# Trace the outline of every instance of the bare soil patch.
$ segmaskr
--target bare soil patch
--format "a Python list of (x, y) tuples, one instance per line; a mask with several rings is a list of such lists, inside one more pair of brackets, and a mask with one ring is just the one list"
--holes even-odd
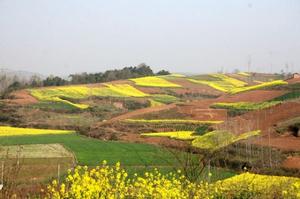
[(7, 102), (11, 104), (24, 105), (33, 104), (38, 102), (38, 100), (31, 95), (30, 94), (27, 90), (18, 90), (20, 91), (16, 91), (12, 93), (11, 94), (12, 99), (7, 100)]
[(254, 91), (250, 91), (234, 95), (230, 95), (222, 96), (216, 101), (223, 102), (261, 102), (273, 99), (274, 98), (278, 97), (286, 93), (285, 91), (271, 90), (252, 90)]
[(283, 167), (293, 169), (300, 169), (300, 156), (291, 156), (287, 158), (283, 163)]

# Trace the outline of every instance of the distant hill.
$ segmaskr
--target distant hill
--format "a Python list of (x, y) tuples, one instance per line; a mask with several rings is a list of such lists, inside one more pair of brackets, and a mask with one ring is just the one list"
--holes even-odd
[(38, 73), (28, 72), (30, 71), (25, 71), (13, 70), (5, 68), (0, 68), (0, 76), (7, 75), (5, 76), (12, 78), (10, 77), (15, 77), (15, 76), (19, 79), (24, 80), (28, 80), (33, 76), (37, 76), (42, 79), (43, 79), (46, 77)]

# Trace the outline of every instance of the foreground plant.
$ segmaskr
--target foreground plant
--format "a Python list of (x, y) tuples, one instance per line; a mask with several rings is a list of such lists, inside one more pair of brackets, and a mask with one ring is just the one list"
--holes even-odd
[(196, 183), (191, 182), (184, 177), (179, 171), (175, 174), (170, 173), (167, 175), (163, 175), (156, 170), (150, 173), (147, 172), (141, 177), (135, 174), (133, 178), (128, 178), (127, 172), (121, 168), (119, 162), (113, 167), (107, 165), (105, 160), (102, 165), (90, 170), (86, 167), (77, 167), (74, 171), (70, 171), (64, 182), (60, 184), (54, 181), (48, 187), (46, 192), (47, 198), (110, 198), (182, 198), (222, 198), (226, 199), (233, 198), (300, 198), (300, 179), (298, 178), (271, 176), (261, 175), (246, 173), (227, 179), (213, 183), (202, 182)]

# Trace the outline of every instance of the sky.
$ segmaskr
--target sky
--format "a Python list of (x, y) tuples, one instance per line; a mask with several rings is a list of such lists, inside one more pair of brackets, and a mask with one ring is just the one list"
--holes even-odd
[(172, 72), (191, 73), (207, 73), (221, 71), (230, 72), (236, 68), (243, 71), (270, 72), (278, 72), (282, 69), (293, 71), (300, 71), (300, 0), (228, 0), (224, 1), (214, 0), (88, 0), (0, 0), (0, 68), (29, 71), (44, 74), (64, 75), (85, 72), (97, 72), (145, 63), (157, 71), (163, 68)]

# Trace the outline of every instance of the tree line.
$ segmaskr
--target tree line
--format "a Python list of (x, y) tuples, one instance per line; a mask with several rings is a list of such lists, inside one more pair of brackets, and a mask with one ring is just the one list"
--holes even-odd
[(106, 72), (90, 73), (70, 74), (67, 80), (58, 76), (51, 75), (44, 79), (37, 76), (33, 76), (28, 80), (20, 80), (17, 76), (11, 77), (4, 75), (0, 75), (0, 93), (2, 97), (3, 97), (14, 90), (25, 88), (37, 87), (50, 86), (57, 86), (77, 84), (99, 83), (125, 79), (143, 77), (147, 76), (162, 75), (166, 75), (170, 74), (168, 71), (164, 70), (154, 73), (150, 66), (143, 63), (137, 66), (125, 67), (121, 69), (110, 70), (104, 71)]

